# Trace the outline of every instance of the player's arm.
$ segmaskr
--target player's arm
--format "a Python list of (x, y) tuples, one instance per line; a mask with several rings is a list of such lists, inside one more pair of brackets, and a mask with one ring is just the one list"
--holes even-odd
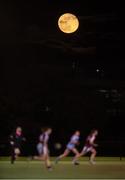
[(12, 147), (15, 143), (14, 140), (14, 135), (10, 135), (9, 138), (9, 142)]
[(90, 145), (93, 145), (91, 146), (97, 147), (99, 145), (95, 143), (93, 139), (90, 138), (89, 141)]
[(78, 140), (74, 142), (75, 145), (79, 145), (80, 143)]
[(79, 145), (79, 141), (74, 138), (72, 138), (71, 143), (77, 145)]
[(25, 137), (24, 137), (22, 137), (22, 141), (24, 141), (25, 143), (26, 139)]
[(93, 146), (96, 147), (99, 145), (95, 143), (94, 144), (93, 142)]

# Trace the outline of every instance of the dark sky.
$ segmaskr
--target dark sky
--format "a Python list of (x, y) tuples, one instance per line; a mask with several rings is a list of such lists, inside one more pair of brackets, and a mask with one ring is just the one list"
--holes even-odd
[[(104, 2), (97, 4), (93, 1), (60, 0), (56, 1), (42, 0), (41, 2), (35, 1), (0, 1), (0, 48), (1, 52), (0, 71), (1, 75), (0, 98), (0, 128), (4, 130), (0, 132), (3, 138), (7, 136), (15, 126), (19, 125), (23, 126), (25, 130), (30, 127), (30, 131), (35, 133), (42, 125), (49, 125), (56, 129), (58, 134), (60, 130), (63, 134), (70, 132), (76, 128), (81, 130), (86, 134), (92, 128), (98, 128), (101, 132), (100, 139), (125, 139), (123, 124), (125, 116), (125, 68), (123, 42), (125, 38), (122, 26), (122, 8), (119, 14), (119, 5), (115, 3), (111, 4)], [(68, 35), (61, 32), (58, 27), (57, 23), (59, 16), (66, 12), (70, 12), (74, 14), (78, 17), (80, 25), (78, 30), (74, 33)], [(117, 130), (120, 134), (117, 136)]]

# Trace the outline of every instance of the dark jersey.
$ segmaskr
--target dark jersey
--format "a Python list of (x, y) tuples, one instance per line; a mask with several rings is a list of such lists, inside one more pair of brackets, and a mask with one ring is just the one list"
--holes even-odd
[(49, 135), (46, 131), (45, 133), (41, 134), (39, 138), (39, 140), (43, 145), (47, 145), (49, 140)]
[(22, 135), (19, 135), (15, 133), (13, 134), (11, 134), (9, 138), (10, 145), (16, 148), (21, 148), (22, 142), (26, 140), (25, 139)]

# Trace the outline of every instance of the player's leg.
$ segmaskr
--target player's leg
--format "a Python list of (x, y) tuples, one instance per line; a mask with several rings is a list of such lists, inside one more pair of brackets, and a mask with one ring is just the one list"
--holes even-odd
[(66, 149), (63, 154), (58, 157), (61, 159), (65, 157), (69, 155), (68, 154), (70, 153), (70, 150), (69, 149)]
[(44, 158), (43, 154), (42, 154), (38, 156), (34, 156), (33, 159), (36, 160), (44, 160)]
[(62, 154), (57, 158), (61, 159), (69, 155), (70, 151), (69, 149), (66, 149), (63, 154)]
[(45, 160), (44, 158), (45, 162), (45, 165), (48, 170), (51, 170), (52, 168), (49, 155), (47, 154), (44, 156)]
[(58, 161), (67, 156), (68, 156), (71, 150), (67, 149), (66, 149), (63, 154), (62, 154), (56, 158), (55, 163), (58, 163)]
[(77, 164), (79, 158), (83, 156), (88, 152), (88, 148), (85, 146), (84, 148), (83, 146), (83, 150), (79, 153), (76, 153), (75, 157), (73, 159), (74, 164)]
[(15, 148), (14, 151), (16, 160), (18, 157), (21, 153), (20, 149), (19, 148)]
[(11, 164), (14, 164), (15, 158), (15, 154), (14, 149), (16, 148), (12, 147), (11, 148)]
[(43, 156), (45, 163), (45, 165), (48, 170), (52, 170), (52, 168), (50, 160), (48, 147), (44, 146), (46, 147), (43, 147)]
[(90, 162), (93, 164), (95, 164), (95, 160), (94, 162), (95, 158), (95, 157), (97, 153), (95, 149), (93, 147), (91, 150)]
[(43, 153), (43, 147), (42, 143), (38, 143), (36, 147), (38, 153), (39, 154), (33, 157), (35, 160), (44, 160)]
[(79, 165), (78, 160), (79, 159), (74, 158), (77, 157), (78, 157), (80, 153), (78, 151), (76, 148), (73, 148), (72, 151), (75, 155), (75, 156), (73, 159), (73, 164), (75, 165)]
[(14, 164), (14, 161), (17, 159), (21, 152), (19, 148), (18, 147), (14, 148), (16, 147), (12, 147), (11, 152), (11, 164)]

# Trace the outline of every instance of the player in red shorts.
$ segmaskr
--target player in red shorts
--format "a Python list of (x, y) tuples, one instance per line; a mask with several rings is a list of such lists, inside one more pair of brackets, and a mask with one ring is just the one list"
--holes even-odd
[(82, 152), (81, 150), (81, 154), (80, 152), (79, 154), (75, 156), (74, 161), (75, 163), (77, 161), (79, 157), (83, 156), (89, 152), (91, 152), (90, 161), (91, 164), (95, 164), (95, 161), (94, 160), (97, 153), (95, 147), (99, 146), (96, 144), (95, 143), (96, 136), (98, 135), (98, 130), (94, 129), (95, 130), (92, 130), (87, 138), (84, 146)]

